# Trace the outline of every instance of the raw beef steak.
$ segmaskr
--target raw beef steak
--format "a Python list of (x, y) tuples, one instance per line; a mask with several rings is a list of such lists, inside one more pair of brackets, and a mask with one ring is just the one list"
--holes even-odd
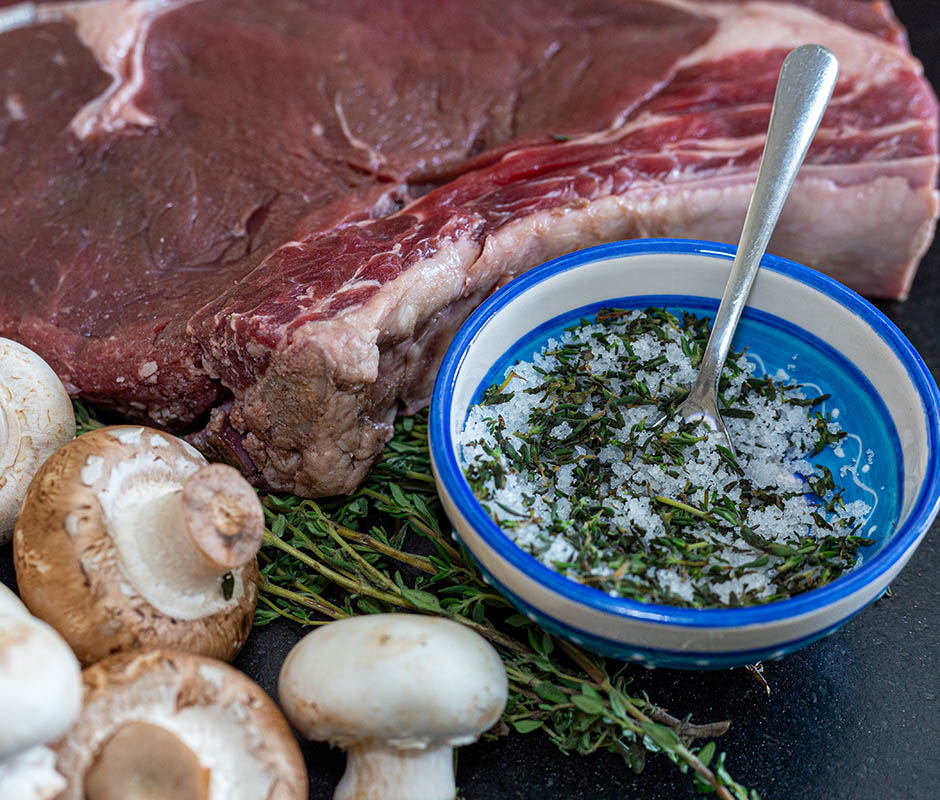
[(614, 239), (665, 235), (736, 241), (756, 171), (778, 69), (788, 49), (811, 40), (828, 45), (842, 62), (836, 94), (784, 213), (770, 250), (818, 267), (867, 295), (903, 298), (932, 233), (937, 213), (937, 104), (886, 4), (846, 0), (513, 0), (359, 0), (92, 0), (11, 5), (0, 13), (0, 334), (20, 340), (48, 358), (73, 394), (125, 416), (187, 431), (204, 451), (237, 464), (259, 485), (311, 496), (352, 490), (389, 438), (396, 410), (426, 404), (437, 364), (454, 330), (488, 293), (526, 268), (574, 249)]

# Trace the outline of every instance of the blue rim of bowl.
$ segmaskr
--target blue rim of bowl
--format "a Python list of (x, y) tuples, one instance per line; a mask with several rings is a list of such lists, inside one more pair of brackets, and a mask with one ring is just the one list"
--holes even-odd
[(492, 316), (533, 286), (556, 275), (589, 263), (625, 256), (676, 253), (711, 256), (733, 261), (737, 249), (731, 245), (700, 240), (648, 239), (615, 242), (581, 250), (534, 267), (493, 294), (474, 311), (455, 336), (441, 364), (432, 394), (429, 421), (430, 448), (439, 480), (464, 519), (499, 557), (546, 589), (596, 611), (646, 622), (697, 628), (723, 628), (772, 623), (810, 613), (847, 598), (877, 580), (925, 533), (940, 508), (940, 392), (923, 360), (900, 330), (877, 308), (849, 288), (822, 273), (778, 256), (765, 255), (760, 266), (807, 285), (861, 317), (898, 357), (919, 394), (927, 430), (927, 466), (922, 486), (900, 533), (895, 533), (879, 552), (850, 573), (825, 586), (783, 601), (735, 609), (695, 609), (643, 603), (614, 597), (566, 578), (521, 549), (486, 515), (460, 471), (450, 430), (450, 413), (456, 377), (469, 347)]

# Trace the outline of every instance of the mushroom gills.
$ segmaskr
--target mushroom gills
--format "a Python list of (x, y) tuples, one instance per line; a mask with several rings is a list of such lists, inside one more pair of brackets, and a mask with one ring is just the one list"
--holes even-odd
[(102, 744), (85, 775), (84, 784), (86, 800), (209, 800), (210, 770), (202, 765), (195, 753), (177, 737), (162, 727), (145, 722), (135, 721), (125, 723)]
[(263, 689), (242, 673), (221, 661), (167, 649), (124, 652), (106, 658), (83, 672), (85, 692), (81, 715), (66, 735), (55, 744), (57, 767), (69, 785), (55, 800), (304, 800), (308, 797), (306, 773), (301, 752), (283, 716)]

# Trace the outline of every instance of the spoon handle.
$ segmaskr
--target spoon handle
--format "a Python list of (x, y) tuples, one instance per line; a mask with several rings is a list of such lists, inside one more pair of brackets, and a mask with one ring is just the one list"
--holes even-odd
[(824, 47), (812, 44), (798, 47), (787, 56), (782, 67), (775, 94), (766, 141), (753, 194), (749, 205), (735, 259), (717, 312), (696, 383), (691, 393), (717, 391), (717, 385), (733, 336), (772, 233), (797, 174), (822, 118), (837, 79), (838, 63), (834, 55)]

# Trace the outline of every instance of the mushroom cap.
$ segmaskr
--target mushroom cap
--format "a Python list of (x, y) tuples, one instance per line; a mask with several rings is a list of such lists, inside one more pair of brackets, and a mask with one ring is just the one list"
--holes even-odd
[(56, 739), (66, 732), (79, 714), (81, 700), (81, 680), (78, 662), (66, 643), (50, 626), (32, 616), (11, 590), (0, 583), (0, 715), (0, 762), (4, 762), (33, 747)]
[(64, 386), (46, 362), (26, 347), (9, 339), (0, 338), (0, 545), (9, 541), (20, 506), (30, 481), (44, 460), (56, 449), (75, 436), (75, 424), (73, 407)]
[[(258, 591), (258, 570), (255, 558), (210, 583), (210, 595), (201, 590), (191, 596), (163, 586), (152, 574), (156, 564), (120, 536), (153, 525), (146, 504), (182, 494), (183, 480), (208, 464), (201, 454), (184, 441), (160, 431), (139, 426), (112, 426), (89, 431), (61, 448), (43, 464), (29, 488), (14, 533), (14, 564), (22, 599), (34, 614), (50, 623), (67, 640), (84, 666), (116, 652), (157, 647), (170, 647), (230, 661), (240, 651), (252, 626)], [(177, 559), (180, 570), (192, 553), (163, 552), (160, 559)], [(146, 542), (160, 547), (163, 534), (156, 526)]]
[(295, 645), (283, 665), (279, 680), (279, 700), (287, 716), (305, 737), (347, 747), (360, 742), (383, 742), (402, 749), (420, 749), (443, 745), (457, 746), (475, 741), (481, 733), (497, 722), (507, 701), (507, 675), (498, 654), (488, 642), (467, 627), (447, 619), (407, 614), (377, 614), (343, 619), (314, 630)]
[[(84, 706), (80, 717), (68, 734), (55, 745), (58, 769), (69, 785), (57, 800), (86, 800), (86, 791), (96, 791), (87, 797), (107, 797), (107, 771), (126, 776), (138, 768), (145, 780), (161, 780), (153, 765), (173, 762), (173, 769), (168, 768), (167, 785), (173, 785), (187, 765), (177, 762), (198, 759), (196, 781), (204, 781), (208, 769), (208, 800), (307, 800), (307, 780), (303, 759), (296, 741), (280, 711), (262, 689), (242, 673), (220, 661), (186, 653), (163, 649), (118, 654), (84, 670)], [(188, 795), (170, 793), (166, 785), (153, 792), (153, 797), (183, 797)]]

